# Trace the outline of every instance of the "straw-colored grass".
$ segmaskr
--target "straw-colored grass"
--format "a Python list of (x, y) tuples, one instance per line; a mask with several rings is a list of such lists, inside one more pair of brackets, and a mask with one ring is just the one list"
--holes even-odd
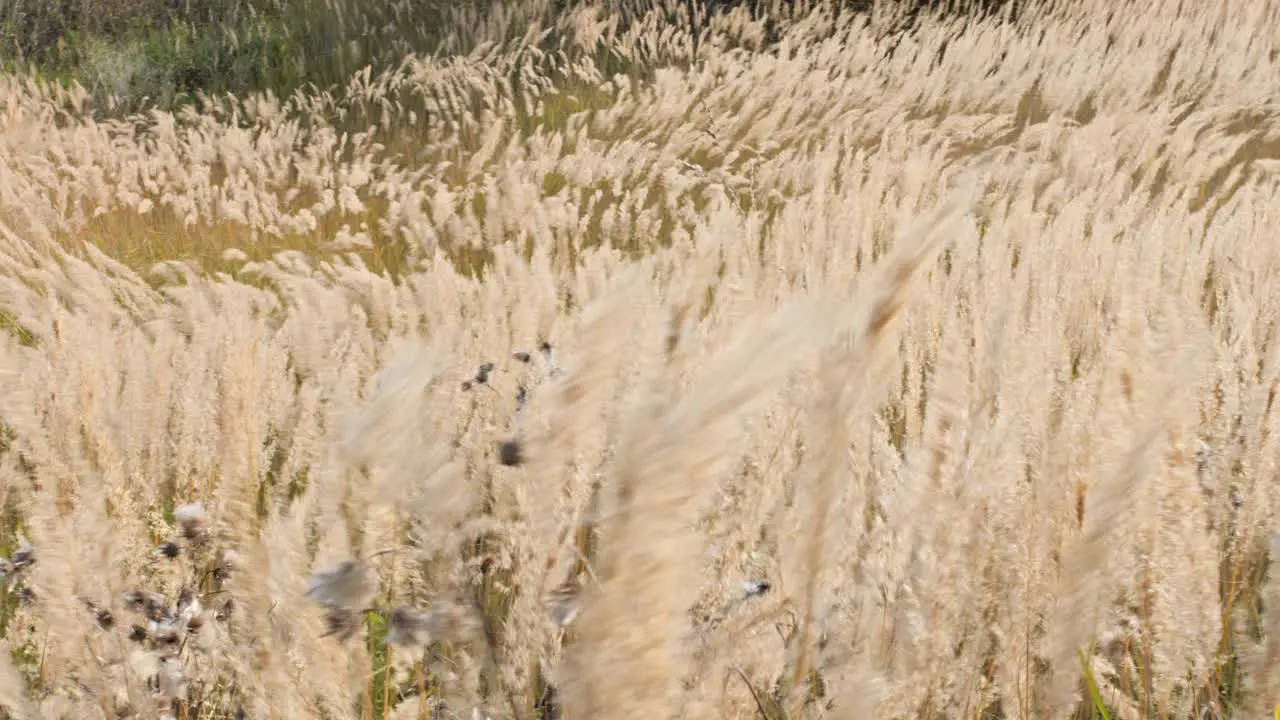
[(1103, 1), (1028, 5), (1016, 18), (920, 17), (908, 32), (886, 2), (869, 14), (715, 15), (697, 39), (660, 6), (622, 27), (604, 5), (575, 4), (546, 29), (480, 28), (498, 41), (462, 55), (411, 56), (383, 73), (359, 72), (340, 90), (216, 99), (183, 109), (93, 120), (85, 91), (0, 75), (0, 555), (0, 714), (18, 718), (551, 718), (982, 718), (1254, 719), (1280, 713), (1280, 591), (1270, 561), (1280, 550), (1278, 439), (1280, 214), (1280, 5), (1262, 0), (1170, 5)]

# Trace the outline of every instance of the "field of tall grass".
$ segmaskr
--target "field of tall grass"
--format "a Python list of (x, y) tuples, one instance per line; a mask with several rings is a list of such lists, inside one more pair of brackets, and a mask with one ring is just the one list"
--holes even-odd
[(109, 91), (33, 67), (0, 73), (0, 686), (0, 718), (576, 720), (1029, 719), (1207, 720), (1280, 718), (1280, 580), (1268, 569), (1280, 550), (1280, 242), (1280, 4), (1264, 0), (1151, 4), (1125, 0), (1030, 1), (993, 13), (910, 13), (886, 0), (858, 13), (819, 2), (704, 11), (704, 3), (522, 0), (492, 7), (459, 5), (438, 49), (356, 67), (337, 84), (293, 83), (289, 92), (209, 92), (127, 107)]

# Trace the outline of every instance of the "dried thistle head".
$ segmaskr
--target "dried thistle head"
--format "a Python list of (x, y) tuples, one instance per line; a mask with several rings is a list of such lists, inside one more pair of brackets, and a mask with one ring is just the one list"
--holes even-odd
[(549, 342), (543, 341), (539, 345), (539, 350), (547, 364), (549, 374), (553, 377), (560, 375), (560, 370), (556, 362), (554, 352), (552, 346)]
[(21, 571), (33, 565), (36, 561), (33, 546), (23, 537), (19, 546), (14, 552), (9, 561), (15, 571)]
[(114, 617), (110, 611), (105, 609), (98, 609), (95, 614), (95, 618), (99, 626), (105, 630), (109, 630), (113, 628), (115, 624)]
[(333, 607), (326, 612), (325, 619), (326, 632), (320, 637), (327, 637), (334, 636), (341, 641), (346, 641), (354, 635), (358, 624), (358, 615), (353, 611), (345, 608)]
[(428, 630), (428, 618), (425, 614), (408, 607), (402, 606), (394, 608), (389, 616), (387, 642), (392, 645), (403, 647), (423, 647), (429, 643), (431, 639)]
[(194, 589), (189, 586), (185, 586), (180, 590), (175, 609), (176, 609), (177, 619), (181, 622), (187, 622), (202, 613), (203, 609), (201, 602)]
[(176, 559), (181, 555), (182, 549), (180, 544), (174, 541), (170, 541), (160, 545), (157, 549), (159, 555), (167, 559)]
[(758, 579), (750, 580), (743, 583), (743, 592), (745, 598), (750, 598), (759, 597), (767, 593), (771, 590), (772, 586), (768, 580)]
[(376, 576), (368, 562), (360, 559), (346, 560), (333, 569), (313, 575), (307, 595), (314, 601), (326, 607), (351, 609), (365, 606), (376, 595)]
[(543, 599), (544, 607), (555, 624), (562, 627), (566, 627), (574, 621), (581, 611), (582, 591), (581, 583), (575, 577), (559, 585), (547, 592)]
[(182, 664), (176, 657), (161, 657), (159, 663), (159, 671), (153, 680), (152, 689), (160, 696), (170, 701), (177, 701), (187, 696), (187, 679), (183, 671)]
[(35, 557), (33, 548), (24, 538), (19, 546), (9, 558), (0, 557), (0, 582), (7, 584), (14, 582), (21, 573), (35, 563)]
[(188, 540), (194, 540), (200, 538), (208, 531), (209, 523), (208, 518), (202, 503), (193, 503), (179, 506), (175, 509), (174, 514), (181, 536)]
[(100, 628), (104, 630), (111, 630), (115, 625), (115, 619), (113, 614), (108, 610), (98, 606), (94, 603), (90, 601), (84, 601), (86, 606), (90, 613), (94, 615), (96, 621)]
[(197, 635), (204, 626), (207, 614), (202, 602), (191, 587), (184, 587), (180, 594), (176, 608), (177, 612), (176, 625), (190, 635)]
[(482, 625), (473, 608), (469, 604), (453, 601), (437, 601), (432, 604), (429, 610), (421, 615), (425, 625), (425, 630), (430, 641), (453, 643), (462, 643), (470, 641), (481, 629)]
[(220, 622), (224, 622), (230, 619), (234, 611), (234, 602), (232, 598), (227, 598), (214, 612), (214, 620)]
[(489, 362), (485, 362), (480, 365), (472, 378), (462, 383), (462, 389), (466, 391), (477, 385), (483, 385), (487, 386), (490, 375), (494, 369), (493, 363)]
[(146, 591), (130, 590), (123, 594), (122, 599), (126, 607), (132, 611), (143, 615), (154, 622), (162, 622), (173, 618), (169, 609), (166, 599), (158, 593)]
[(165, 623), (157, 626), (150, 635), (157, 653), (162, 657), (174, 657), (180, 652), (184, 632), (174, 623)]
[(241, 566), (240, 555), (233, 550), (227, 549), (222, 552), (219, 562), (215, 565), (211, 571), (212, 578), (219, 583), (223, 583), (229, 580), (234, 572)]
[(513, 467), (517, 467), (525, 463), (526, 458), (522, 443), (517, 439), (513, 438), (499, 443), (499, 462), (504, 466)]

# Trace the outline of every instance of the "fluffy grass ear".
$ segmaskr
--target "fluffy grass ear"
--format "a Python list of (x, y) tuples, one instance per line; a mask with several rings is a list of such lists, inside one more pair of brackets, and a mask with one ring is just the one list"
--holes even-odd
[(638, 717), (649, 712), (664, 712), (681, 694), (681, 680), (690, 672), (687, 615), (697, 595), (699, 557), (694, 524), (719, 476), (733, 464), (743, 438), (743, 426), (826, 334), (815, 302), (797, 302), (761, 322), (745, 323), (732, 343), (710, 357), (682, 396), (666, 398), (660, 390), (638, 404), (638, 410), (621, 426), (616, 461), (605, 488), (606, 499), (599, 531), (601, 546), (597, 568), (599, 582), (585, 594), (582, 616), (575, 625), (576, 642), (568, 657), (562, 689), (565, 710), (575, 717)]
[[(838, 429), (855, 409), (841, 400), (850, 395), (849, 385), (874, 376), (871, 365), (904, 303), (914, 272), (933, 255), (975, 196), (968, 186), (922, 220), (917, 237), (906, 237), (859, 294), (854, 305), (824, 314), (825, 304), (801, 297), (786, 304), (766, 320), (745, 323), (725, 348), (712, 355), (678, 399), (657, 394), (622, 428), (616, 468), (606, 491), (610, 498), (600, 530), (599, 585), (587, 594), (564, 689), (565, 708), (576, 717), (628, 717), (661, 710), (678, 695), (680, 680), (691, 672), (685, 615), (696, 599), (699, 562), (690, 550), (698, 545), (693, 526), (717, 479), (734, 464), (745, 426), (785, 381), (836, 338), (853, 348), (854, 367), (826, 368), (819, 392), (838, 403), (824, 418), (837, 424), (818, 433), (813, 446), (824, 464), (814, 481), (817, 487), (800, 489), (815, 496), (804, 594), (802, 644), (807, 647), (829, 503), (848, 435)], [(859, 318), (850, 338), (840, 333), (842, 320), (849, 316)], [(805, 648), (795, 671), (800, 678), (808, 673)]]
[(797, 483), (797, 505), (804, 517), (805, 535), (787, 546), (785, 575), (790, 579), (801, 610), (799, 632), (791, 649), (797, 655), (787, 680), (787, 703), (796, 710), (807, 703), (808, 679), (816, 664), (818, 607), (830, 599), (830, 582), (823, 582), (829, 543), (839, 543), (844, 531), (830, 532), (831, 524), (841, 522), (834, 514), (849, 465), (848, 456), (856, 423), (884, 399), (885, 387), (874, 382), (888, 373), (893, 363), (893, 341), (914, 280), (958, 232), (960, 219), (969, 212), (978, 195), (975, 181), (968, 179), (938, 207), (923, 214), (916, 223), (903, 229), (892, 251), (866, 275), (854, 294), (854, 300), (833, 316), (853, 318), (853, 324), (838, 335), (835, 342), (825, 346), (816, 375), (815, 397), (810, 400), (812, 451)]

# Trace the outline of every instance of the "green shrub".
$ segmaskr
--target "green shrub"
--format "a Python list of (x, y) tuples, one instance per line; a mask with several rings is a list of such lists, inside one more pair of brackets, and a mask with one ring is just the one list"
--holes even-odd
[(306, 83), (325, 88), (342, 82), (368, 64), (376, 71), (401, 61), (409, 53), (462, 52), (475, 45), (478, 20), (494, 10), (510, 17), (511, 32), (523, 33), (533, 18), (518, 15), (532, 8), (539, 16), (549, 14), (551, 6), (538, 3), (517, 4), (517, 11), (491, 3), (466, 0), (447, 2), (400, 0), (230, 0), (224, 4), (209, 0), (105, 0), (101, 4), (80, 0), (14, 0), (0, 8), (0, 68), (35, 67), (42, 75), (68, 82), (75, 80), (90, 88), (101, 105), (113, 96), (121, 109), (135, 109), (142, 104), (172, 105), (201, 91), (211, 94), (270, 90), (284, 96)]
[[(34, 66), (42, 75), (66, 82), (78, 81), (92, 90), (99, 107), (116, 107), (127, 112), (148, 104), (170, 107), (197, 94), (244, 93), (268, 90), (284, 96), (308, 83), (324, 88), (345, 82), (354, 73), (369, 65), (376, 74), (412, 53), (439, 54), (465, 53), (484, 40), (509, 39), (523, 34), (536, 23), (550, 29), (571, 4), (563, 0), (524, 0), (516, 3), (487, 0), (164, 0), (12, 0), (0, 7), (0, 66)], [(752, 15), (785, 24), (800, 7), (816, 4), (802, 0), (691, 0), (687, 3), (667, 3), (665, 14), (670, 23), (704, 23), (708, 14), (744, 5)], [(1018, 0), (903, 0), (886, 2), (904, 11), (907, 24), (913, 23), (922, 9), (947, 13), (988, 12)], [(655, 5), (655, 0), (603, 0), (602, 9), (617, 14), (621, 27)], [(868, 11), (870, 0), (829, 0), (848, 12)]]

